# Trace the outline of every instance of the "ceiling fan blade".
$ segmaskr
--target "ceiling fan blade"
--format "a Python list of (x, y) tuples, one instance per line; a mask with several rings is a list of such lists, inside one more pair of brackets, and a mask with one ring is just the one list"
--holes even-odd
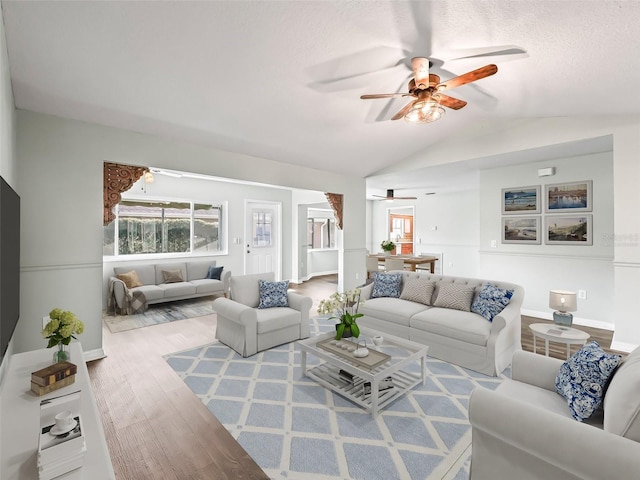
[(408, 93), (390, 93), (388, 94), (369, 94), (361, 95), (360, 98), (363, 99), (371, 99), (392, 98), (401, 97), (414, 96)]
[(409, 111), (415, 102), (417, 100), (413, 100), (407, 104), (392, 117), (391, 120), (397, 120), (404, 117)]
[(424, 57), (415, 57), (411, 59), (412, 68), (414, 75), (414, 80), (416, 86), (422, 85), (429, 86), (429, 60)]
[(459, 86), (464, 85), (495, 74), (499, 70), (495, 64), (490, 64), (446, 81), (439, 84), (437, 86), (438, 91), (448, 90)]
[(447, 61), (489, 57), (499, 56), (510, 58), (501, 59), (500, 61), (512, 60), (520, 58), (524, 58), (529, 57), (525, 49), (515, 45), (499, 45), (501, 46), (484, 47), (454, 50), (449, 52), (452, 58), (448, 59)]
[(442, 94), (437, 94), (432, 97), (437, 100), (439, 104), (455, 110), (458, 110), (462, 108), (467, 105), (467, 102), (459, 99)]

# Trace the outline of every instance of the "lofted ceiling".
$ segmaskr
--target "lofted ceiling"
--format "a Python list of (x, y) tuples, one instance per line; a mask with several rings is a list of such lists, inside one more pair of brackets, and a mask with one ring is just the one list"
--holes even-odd
[[(460, 141), (479, 124), (486, 125), (485, 135), (505, 131), (516, 120), (566, 116), (631, 115), (640, 113), (640, 54), (640, 1), (577, 0), (514, 1), (510, 0), (407, 1), (121, 1), (2, 1), (15, 107), (173, 138), (278, 161), (371, 178), (369, 185), (377, 194), (395, 186), (380, 183), (394, 181), (409, 188), (419, 181), (410, 172), (385, 174), (376, 184), (376, 172), (389, 172), (403, 160), (436, 145)], [(469, 103), (463, 110), (449, 110), (442, 120), (421, 126), (388, 120), (407, 100), (360, 100), (361, 94), (406, 91), (409, 72), (405, 65), (413, 55), (434, 58), (434, 70), (445, 80), (490, 63), (498, 64), (498, 74), (448, 92)], [(472, 175), (484, 162), (439, 168), (430, 175)], [(499, 47), (508, 54), (457, 59), (486, 47), (490, 53)], [(489, 159), (489, 165), (511, 159)]]

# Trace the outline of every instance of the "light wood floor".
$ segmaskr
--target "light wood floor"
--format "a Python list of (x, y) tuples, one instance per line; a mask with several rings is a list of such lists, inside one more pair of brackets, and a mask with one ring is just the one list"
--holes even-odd
[[(203, 479), (235, 480), (268, 478), (232, 437), (174, 372), (163, 359), (163, 355), (215, 342), (216, 316), (206, 316), (113, 334), (103, 326), (103, 345), (108, 358), (88, 363), (89, 373), (101, 416), (116, 477), (122, 480), (162, 479), (167, 480)], [(319, 302), (337, 289), (336, 276), (330, 275), (313, 279), (300, 285), (292, 285), (292, 289), (310, 296), (314, 301), (311, 314), (315, 314)], [(532, 337), (528, 324), (542, 321), (531, 317), (522, 317), (522, 342), (524, 350), (532, 351)], [(606, 349), (610, 349), (612, 332), (580, 326)], [(566, 359), (566, 351), (562, 345), (551, 343), (550, 356)]]

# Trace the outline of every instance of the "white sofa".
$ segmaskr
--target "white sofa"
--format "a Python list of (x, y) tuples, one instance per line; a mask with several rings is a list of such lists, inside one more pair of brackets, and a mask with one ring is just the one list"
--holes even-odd
[(521, 349), (521, 307), (524, 295), (522, 287), (506, 282), (437, 275), (426, 272), (395, 271), (389, 273), (402, 273), (404, 285), (411, 277), (429, 280), (436, 283), (430, 304), (435, 302), (439, 292), (439, 286), (444, 283), (455, 283), (474, 287), (478, 292), (483, 284), (489, 282), (500, 288), (514, 290), (513, 295), (505, 309), (490, 322), (476, 313), (432, 306), (398, 298), (371, 298), (373, 282), (362, 288), (361, 296), (365, 301), (358, 311), (364, 314), (358, 323), (382, 332), (412, 340), (429, 346), (429, 356), (462, 366), (487, 375), (495, 376), (509, 365), (514, 352)]
[(216, 338), (226, 345), (230, 347), (244, 357), (250, 356), (278, 345), (309, 337), (310, 333), (309, 322), (309, 314), (312, 304), (312, 298), (292, 292), (287, 292), (288, 307), (259, 308), (259, 280), (274, 282), (274, 272), (265, 273), (232, 277), (230, 283), (230, 298), (218, 298), (213, 301), (213, 308), (217, 314)]
[(471, 394), (469, 406), (469, 419), (472, 426), (472, 443), (471, 480), (493, 480), (503, 478), (526, 480), (550, 479), (557, 480), (627, 480), (640, 478), (640, 349), (635, 349), (614, 373), (604, 397), (603, 411), (584, 422), (574, 420), (565, 399), (555, 392), (555, 378), (563, 361), (528, 352), (516, 352), (512, 364), (512, 379), (505, 379), (495, 391), (477, 387)]
[[(231, 277), (231, 271), (223, 269), (220, 280), (206, 279), (209, 267), (216, 265), (215, 261), (204, 260), (200, 261), (161, 263), (139, 264), (114, 267), (114, 275), (125, 274), (132, 271), (136, 272), (139, 279), (143, 285), (128, 290), (123, 281), (114, 276), (110, 278), (111, 285), (110, 289), (117, 308), (121, 310), (125, 307), (127, 293), (130, 299), (133, 291), (139, 291), (143, 293), (147, 303), (152, 304), (208, 296), (217, 294), (226, 295), (229, 289), (229, 281)], [(165, 283), (163, 271), (176, 271), (179, 270), (184, 281)]]

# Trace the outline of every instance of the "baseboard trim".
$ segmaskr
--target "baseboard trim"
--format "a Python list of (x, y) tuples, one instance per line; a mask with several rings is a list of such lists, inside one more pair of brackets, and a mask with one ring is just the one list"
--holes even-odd
[(104, 348), (100, 348), (98, 349), (97, 349), (86, 351), (83, 354), (85, 362), (88, 362), (101, 359), (106, 357), (107, 356), (103, 349)]
[[(615, 331), (615, 326), (611, 323), (577, 317), (574, 317), (573, 322), (576, 325), (578, 325), (595, 328), (611, 331)], [(521, 312), (523, 315), (549, 320), (553, 319), (551, 312), (544, 312), (526, 309), (522, 309)]]
[(629, 353), (634, 350), (639, 346), (637, 345), (627, 343), (619, 342), (612, 340), (611, 346), (611, 350), (620, 351), (624, 352)]

